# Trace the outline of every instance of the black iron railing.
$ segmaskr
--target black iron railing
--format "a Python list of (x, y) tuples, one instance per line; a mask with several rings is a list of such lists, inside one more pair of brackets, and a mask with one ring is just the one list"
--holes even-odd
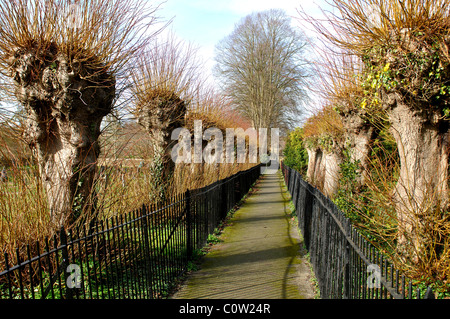
[(305, 245), (310, 254), (310, 258), (319, 286), (321, 298), (328, 299), (406, 299), (435, 298), (429, 287), (422, 291), (413, 285), (413, 282), (400, 273), (375, 247), (365, 240), (333, 202), (317, 189), (302, 179), (299, 172), (282, 164), (282, 173), (296, 209), (300, 229), (304, 238)]
[(260, 176), (261, 170), (259, 165), (203, 188), (186, 192), (169, 200), (165, 205), (149, 206), (143, 205), (141, 209), (91, 225), (89, 229), (68, 234), (63, 230), (50, 239), (27, 246), (25, 250), (17, 250), (16, 256), (4, 255), (4, 270), (0, 272), (0, 299), (67, 299), (80, 298), (84, 299), (161, 298), (166, 296), (177, 279), (186, 271), (195, 251), (205, 246), (208, 237), (229, 212), (243, 197)]

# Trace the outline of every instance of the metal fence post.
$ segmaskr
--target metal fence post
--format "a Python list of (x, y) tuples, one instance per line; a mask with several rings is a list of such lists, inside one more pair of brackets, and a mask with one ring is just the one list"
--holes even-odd
[(185, 208), (186, 220), (186, 229), (187, 235), (186, 233), (187, 255), (188, 259), (189, 259), (193, 256), (192, 237), (192, 226), (191, 205), (191, 193), (188, 189), (185, 193), (185, 200), (186, 204)]
[(60, 242), (63, 260), (62, 261), (62, 270), (64, 274), (64, 277), (66, 289), (66, 299), (73, 299), (73, 288), (67, 286), (67, 282), (69, 278), (67, 271), (67, 268), (69, 264), (69, 257), (67, 243), (67, 236), (64, 228), (61, 228), (60, 233)]
[(222, 216), (220, 217), (224, 218), (227, 216), (228, 210), (228, 195), (227, 188), (228, 182), (227, 184), (228, 179), (227, 177), (222, 183), (220, 188), (221, 192), (221, 200)]
[(428, 287), (425, 294), (424, 299), (435, 299), (435, 296), (431, 288), (432, 287)]
[(349, 245), (350, 244), (346, 243), (344, 257), (343, 279), (343, 289), (344, 299), (350, 299), (350, 277), (349, 250)]
[(153, 289), (152, 285), (153, 281), (152, 274), (153, 269), (152, 268), (152, 264), (148, 265), (147, 262), (151, 257), (151, 248), (149, 238), (149, 231), (150, 233), (148, 222), (148, 211), (147, 206), (143, 203), (141, 210), (141, 216), (143, 236), (144, 241), (145, 253), (146, 255), (144, 259), (146, 264), (152, 270), (147, 272), (146, 277), (147, 275), (147, 280), (148, 288), (150, 292), (150, 296), (154, 295), (153, 294)]

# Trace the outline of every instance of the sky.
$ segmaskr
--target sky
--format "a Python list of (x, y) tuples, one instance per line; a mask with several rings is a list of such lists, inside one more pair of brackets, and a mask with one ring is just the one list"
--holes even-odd
[(157, 14), (161, 20), (166, 21), (173, 19), (165, 31), (172, 31), (178, 38), (190, 43), (195, 47), (198, 47), (198, 57), (204, 61), (205, 75), (209, 77), (210, 81), (214, 83), (214, 79), (212, 75), (212, 69), (214, 65), (214, 56), (215, 46), (224, 38), (232, 32), (236, 24), (243, 18), (249, 14), (256, 12), (272, 9), (283, 9), (292, 19), (292, 23), (294, 27), (300, 27), (298, 9), (303, 8), (303, 10), (313, 17), (322, 17), (320, 8), (327, 8), (325, 0), (150, 0), (154, 6), (164, 1), (160, 6)]
[(209, 76), (213, 76), (211, 70), (214, 64), (214, 49), (218, 42), (231, 33), (238, 22), (247, 15), (255, 12), (273, 9), (283, 9), (292, 19), (292, 23), (294, 27), (300, 27), (298, 10), (301, 6), (305, 12), (314, 17), (321, 17), (321, 8), (326, 8), (325, 0), (210, 0), (167, 0), (161, 7), (158, 15), (165, 19), (174, 18), (168, 29), (175, 33), (179, 38), (191, 43), (199, 48), (199, 55), (205, 62), (205, 68)]

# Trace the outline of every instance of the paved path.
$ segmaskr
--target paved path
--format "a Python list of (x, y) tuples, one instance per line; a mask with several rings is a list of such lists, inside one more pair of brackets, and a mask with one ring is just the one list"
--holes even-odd
[(288, 196), (284, 188), (280, 174), (264, 176), (257, 187), (258, 191), (249, 197), (241, 207), (234, 215), (220, 237), (222, 242), (213, 246), (208, 254), (204, 257), (199, 270), (191, 274), (185, 283), (173, 297), (180, 299), (198, 299), (202, 298), (215, 299), (306, 299), (313, 298), (314, 294), (310, 280), (310, 267), (302, 256), (302, 246), (296, 227), (289, 217), (288, 200)]

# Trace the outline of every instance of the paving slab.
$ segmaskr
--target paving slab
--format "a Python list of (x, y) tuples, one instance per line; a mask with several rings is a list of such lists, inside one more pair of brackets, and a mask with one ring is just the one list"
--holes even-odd
[(311, 273), (309, 264), (304, 255), (303, 245), (295, 225), (291, 220), (288, 206), (289, 200), (280, 173), (272, 175), (264, 175), (260, 181), (254, 194), (250, 195), (229, 221), (220, 237), (221, 242), (213, 246), (203, 258), (199, 270), (192, 273), (178, 291), (172, 298), (180, 299), (314, 299), (314, 290), (311, 283)]

